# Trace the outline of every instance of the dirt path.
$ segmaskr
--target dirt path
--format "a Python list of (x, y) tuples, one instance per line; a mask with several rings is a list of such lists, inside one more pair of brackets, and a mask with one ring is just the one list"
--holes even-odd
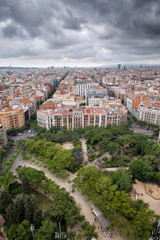
[[(65, 180), (59, 179), (61, 178), (55, 178), (57, 177), (48, 171), (48, 170), (34, 164), (30, 162), (26, 161), (24, 161), (23, 164), (23, 166), (30, 167), (34, 168), (38, 170), (42, 170), (45, 174), (46, 177), (50, 179), (56, 183), (61, 187), (65, 188), (75, 200), (78, 207), (79, 206), (81, 208), (81, 212), (85, 217), (88, 222), (92, 225), (94, 222), (95, 217), (94, 216), (91, 211), (91, 205), (93, 205), (94, 204), (90, 201), (86, 201), (87, 197), (87, 196), (84, 195), (84, 196), (79, 192), (77, 190), (73, 193), (71, 193), (72, 188), (72, 184), (67, 182), (69, 181), (67, 180), (71, 180), (76, 176), (73, 174), (71, 174), (69, 178), (70, 179)], [(107, 235), (105, 238), (101, 232), (100, 232), (98, 228), (99, 224), (97, 223), (95, 223), (96, 229), (99, 235), (99, 240), (105, 240), (110, 239)], [(123, 239), (119, 236), (114, 236), (113, 240), (121, 240)]]
[(82, 138), (80, 138), (80, 140), (82, 144), (83, 158), (84, 159), (83, 163), (86, 162), (88, 162), (87, 149), (86, 143), (86, 139)]

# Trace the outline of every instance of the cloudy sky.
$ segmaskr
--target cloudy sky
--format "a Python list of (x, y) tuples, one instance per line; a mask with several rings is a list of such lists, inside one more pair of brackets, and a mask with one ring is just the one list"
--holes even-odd
[(123, 64), (160, 64), (160, 0), (0, 0), (0, 66), (60, 66), (64, 65), (69, 66), (98, 66), (122, 63)]

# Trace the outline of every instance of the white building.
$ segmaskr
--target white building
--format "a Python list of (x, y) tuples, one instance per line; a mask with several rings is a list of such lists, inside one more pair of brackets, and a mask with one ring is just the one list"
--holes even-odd
[(142, 103), (139, 105), (138, 112), (138, 119), (142, 121), (146, 121), (148, 123), (154, 124), (160, 126), (160, 105), (152, 105), (148, 103)]
[(92, 83), (78, 83), (80, 84), (76, 84), (76, 95), (81, 96), (86, 96), (86, 90), (89, 89), (93, 88), (94, 87), (98, 87), (99, 85), (100, 84)]
[(132, 110), (132, 99), (128, 97), (127, 96), (126, 108), (129, 109), (127, 110), (131, 112)]

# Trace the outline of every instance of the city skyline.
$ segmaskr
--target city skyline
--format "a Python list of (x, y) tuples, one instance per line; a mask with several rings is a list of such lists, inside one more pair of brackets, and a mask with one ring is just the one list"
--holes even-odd
[(100, 0), (95, 0), (91, 1), (87, 0), (75, 1), (70, 0), (62, 1), (54, 1), (48, 0), (44, 1), (28, 0), (24, 1), (8, 0), (1, 0), (0, 15), (0, 43), (1, 47), (0, 58), (0, 66), (41, 67), (55, 66), (84, 67), (96, 67), (120, 64), (160, 64), (159, 48), (160, 24), (160, 18), (159, 14), (160, 6), (159, 1), (154, 0), (150, 1), (146, 0), (142, 2), (135, 0), (116, 1)]

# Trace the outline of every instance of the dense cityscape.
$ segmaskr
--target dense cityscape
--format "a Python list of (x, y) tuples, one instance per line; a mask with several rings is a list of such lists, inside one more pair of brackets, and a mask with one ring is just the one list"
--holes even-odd
[(0, 159), (0, 240), (160, 240), (160, 13), (160, 0), (111, 0), (83, 0), (77, 1), (65, 0), (0, 0)]
[[(141, 67), (134, 66), (127, 68), (118, 64), (118, 68), (59, 68), (49, 67), (45, 69), (21, 69), (7, 68), (1, 69), (0, 101), (0, 122), (1, 188), (6, 190), (1, 190), (0, 200), (7, 207), (0, 206), (2, 214), (1, 218), (6, 234), (2, 231), (3, 239), (18, 239), (12, 236), (12, 225), (18, 223), (20, 227), (28, 228), (25, 239), (38, 239), (44, 235), (46, 239), (85, 239), (85, 237), (92, 239), (122, 239), (121, 235), (124, 239), (146, 239), (152, 235), (153, 239), (159, 239), (159, 225), (156, 225), (159, 213), (159, 171), (160, 165), (159, 161), (160, 147), (160, 67)], [(66, 194), (62, 192), (50, 193), (49, 189), (45, 191), (42, 183), (45, 175), (55, 181), (61, 187), (65, 186), (75, 200), (72, 204), (80, 204), (82, 213), (88, 221), (82, 224), (81, 235), (76, 231), (69, 231), (68, 227), (73, 227), (79, 220), (80, 216), (75, 217), (75, 223), (71, 223), (65, 220), (65, 210), (63, 217), (56, 220), (61, 221), (64, 226), (54, 227), (49, 232), (45, 230), (44, 225), (48, 229), (53, 222), (42, 215), (47, 211), (51, 218), (48, 207), (44, 209), (38, 206), (34, 194), (38, 187), (40, 194), (45, 195), (47, 202), (60, 204), (58, 196)], [(113, 186), (117, 186), (112, 194), (124, 194), (125, 200), (119, 196), (117, 200), (123, 204), (130, 199), (134, 202), (139, 201), (140, 205), (146, 204), (143, 211), (148, 215), (148, 220), (141, 217), (141, 224), (137, 222), (135, 226), (128, 226), (128, 230), (124, 233), (123, 221), (130, 221), (130, 217), (122, 220), (126, 216), (123, 212), (119, 210), (112, 206), (109, 199), (102, 204), (100, 194), (96, 201), (92, 195), (95, 190), (91, 193), (83, 189), (88, 180), (82, 182), (81, 177), (88, 172), (90, 176), (97, 175), (96, 179), (103, 178), (111, 182), (105, 189), (109, 191)], [(34, 202), (37, 208), (35, 212), (31, 209), (19, 209), (20, 202), (25, 206)], [(140, 229), (134, 233), (134, 228), (147, 223), (152, 215), (152, 220), (148, 227)], [(17, 220), (13, 213), (11, 217), (9, 212), (14, 212), (17, 206), (22, 216)], [(80, 198), (81, 191), (85, 196), (81, 203), (75, 198)], [(17, 205), (13, 205), (11, 198), (14, 192)], [(13, 182), (15, 173), (22, 183)], [(32, 174), (37, 175), (34, 186), (32, 180)], [(17, 227), (15, 236), (22, 236)], [(55, 176), (59, 179), (65, 179), (65, 184), (59, 180), (55, 180)], [(92, 203), (86, 203), (87, 194)], [(114, 219), (115, 211), (120, 215)], [(22, 201), (20, 194), (25, 194)], [(72, 218), (74, 213), (69, 209)], [(17, 166), (24, 166), (17, 170)], [(30, 223), (33, 228), (30, 232)], [(11, 190), (12, 184), (15, 191)], [(22, 190), (18, 190), (22, 184)], [(51, 210), (57, 212), (57, 208)], [(70, 184), (66, 185), (69, 179)], [(10, 175), (10, 170), (14, 175)], [(136, 214), (141, 214), (138, 210)], [(46, 173), (47, 168), (50, 172)], [(46, 174), (41, 176), (42, 172)], [(29, 215), (25, 216), (27, 211)], [(38, 220), (34, 220), (37, 216)]]
[[(120, 70), (120, 63), (118, 69), (66, 69), (64, 68), (52, 70), (49, 68), (45, 70), (35, 69), (37, 70), (11, 70), (1, 71), (1, 95), (0, 124), (6, 129), (23, 127), (28, 119), (31, 119), (31, 115), (37, 113), (37, 119), (38, 125), (47, 129), (54, 125), (58, 129), (64, 126), (72, 130), (80, 127), (93, 126), (105, 127), (110, 124), (115, 125), (120, 125), (127, 121), (127, 109), (136, 119), (160, 126), (160, 68), (133, 68)], [(56, 93), (52, 93), (54, 88)], [(40, 111), (38, 109), (40, 105)]]

